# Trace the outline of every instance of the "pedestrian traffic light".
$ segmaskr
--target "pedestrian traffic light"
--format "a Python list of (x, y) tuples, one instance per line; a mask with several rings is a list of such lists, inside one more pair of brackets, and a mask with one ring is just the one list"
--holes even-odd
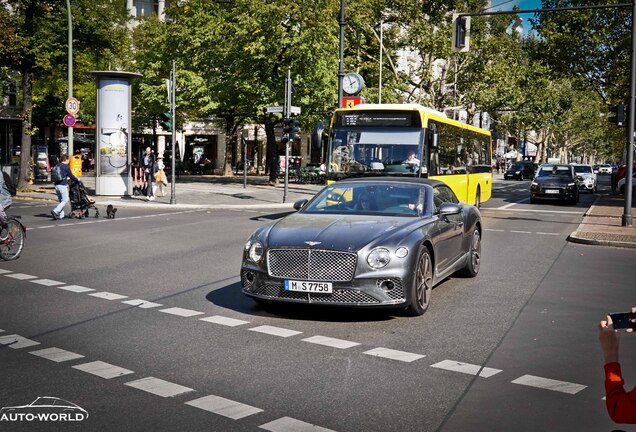
[(162, 128), (168, 131), (172, 131), (173, 124), (172, 113), (170, 112), (165, 112), (161, 114), (161, 120), (160, 124)]
[(623, 124), (625, 120), (625, 108), (623, 104), (618, 104), (620, 105), (614, 105), (609, 107), (609, 111), (614, 114), (609, 117), (608, 118), (608, 122), (609, 121), (618, 125), (619, 126), (623, 126)]
[(469, 46), (470, 22), (470, 16), (462, 16), (455, 13), (453, 16), (452, 26), (453, 30), (452, 41), (453, 41), (452, 48), (454, 52), (465, 52), (469, 50)]
[(284, 126), (283, 127), (283, 132), (288, 135), (289, 141), (293, 141), (297, 139), (297, 135), (299, 131), (299, 121), (293, 118), (285, 118), (283, 121)]

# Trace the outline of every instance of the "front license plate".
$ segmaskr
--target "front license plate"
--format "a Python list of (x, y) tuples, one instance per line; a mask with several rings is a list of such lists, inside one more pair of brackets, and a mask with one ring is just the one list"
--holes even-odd
[(287, 291), (308, 292), (329, 294), (333, 293), (333, 288), (332, 283), (328, 282), (312, 282), (306, 281), (284, 280), (284, 290)]
[(545, 192), (547, 194), (558, 194), (559, 192), (559, 190), (551, 189), (546, 189)]

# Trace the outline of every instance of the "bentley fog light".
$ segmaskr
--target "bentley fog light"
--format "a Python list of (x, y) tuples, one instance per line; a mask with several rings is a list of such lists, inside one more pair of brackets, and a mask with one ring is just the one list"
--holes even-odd
[(262, 259), (263, 255), (263, 246), (260, 242), (256, 241), (250, 245), (248, 255), (251, 260), (255, 262), (259, 262)]
[(378, 269), (382, 268), (388, 264), (390, 260), (390, 254), (388, 250), (384, 248), (377, 248), (372, 250), (367, 257), (367, 263), (371, 268)]
[(397, 258), (403, 258), (407, 256), (408, 254), (408, 248), (404, 247), (400, 247), (396, 250), (395, 254)]

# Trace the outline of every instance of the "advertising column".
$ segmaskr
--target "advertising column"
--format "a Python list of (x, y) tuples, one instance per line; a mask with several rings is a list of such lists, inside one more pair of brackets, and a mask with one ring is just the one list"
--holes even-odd
[(96, 195), (131, 195), (132, 185), (129, 169), (129, 163), (131, 152), (131, 79), (143, 75), (135, 73), (116, 71), (94, 71), (90, 73), (97, 77), (96, 150)]

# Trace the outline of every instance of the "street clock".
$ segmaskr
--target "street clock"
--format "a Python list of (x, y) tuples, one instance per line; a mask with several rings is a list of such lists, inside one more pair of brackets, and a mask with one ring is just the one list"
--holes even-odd
[(363, 77), (359, 74), (354, 72), (351, 72), (346, 74), (343, 78), (343, 91), (350, 95), (354, 95), (359, 93), (364, 87), (364, 81)]

